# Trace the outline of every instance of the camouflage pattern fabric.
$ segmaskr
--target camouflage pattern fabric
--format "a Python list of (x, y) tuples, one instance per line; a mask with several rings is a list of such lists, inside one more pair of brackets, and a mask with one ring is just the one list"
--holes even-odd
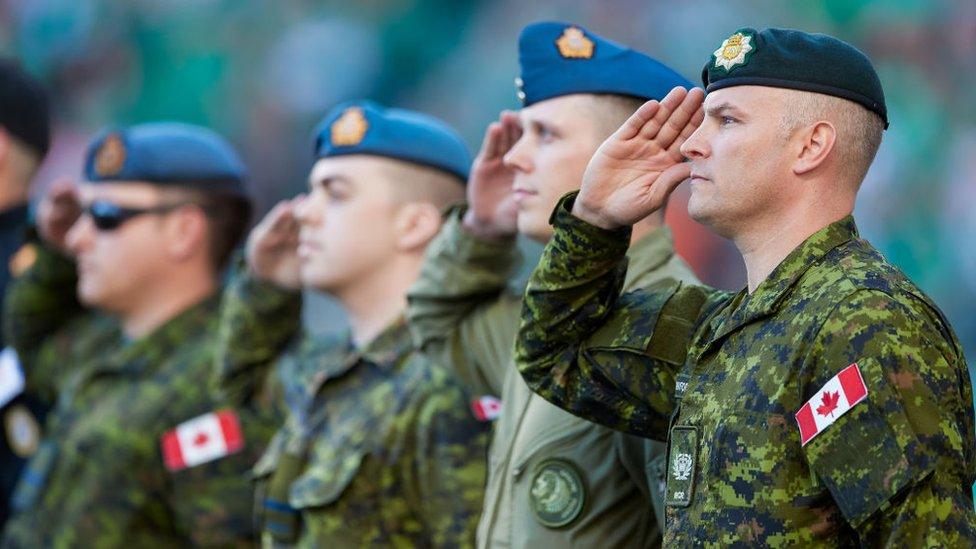
[[(684, 283), (665, 283), (649, 289), (621, 295), (628, 230), (604, 231), (571, 216), (572, 195), (561, 202), (553, 218), (556, 232), (528, 286), (516, 350), (518, 365), (529, 385), (545, 398), (574, 413), (628, 432), (658, 438), (670, 434), (666, 545), (784, 545), (947, 547), (976, 545), (976, 523), (970, 489), (976, 473), (972, 391), (966, 363), (954, 334), (935, 305), (859, 235), (850, 216), (822, 229), (793, 251), (753, 292), (726, 293)], [(795, 415), (812, 397), (823, 394), (812, 403), (824, 419), (836, 409), (835, 393), (820, 391), (829, 380), (851, 364), (857, 364), (868, 394), (803, 445)]]
[(256, 507), (265, 546), (324, 546), (471, 547), (483, 497), (487, 430), (471, 415), (466, 394), (447, 372), (414, 353), (405, 322), (399, 320), (362, 349), (354, 349), (348, 337), (335, 339), (313, 338), (293, 327), (292, 334), (273, 326), (285, 311), (298, 317), (299, 294), (276, 289), (241, 273), (226, 294), (223, 309), (221, 383), (241, 399), (260, 387), (275, 386), (288, 411), (288, 418), (253, 471), (259, 487)]
[[(450, 210), (440, 235), (430, 245), (421, 275), (409, 294), (410, 327), (420, 348), (426, 355), (456, 371), (476, 395), (493, 395), (501, 398), (501, 414), (494, 422), (488, 485), (478, 536), (479, 547), (567, 546), (643, 547), (660, 545), (659, 524), (663, 524), (664, 444), (618, 433), (570, 415), (531, 393), (516, 371), (511, 353), (521, 307), (521, 293), (508, 286), (520, 259), (514, 240), (487, 243), (468, 234), (460, 225), (464, 207)], [(669, 232), (665, 228), (640, 239), (629, 252), (634, 262), (626, 284), (631, 288), (643, 287), (667, 277), (692, 281), (695, 276), (674, 253)], [(581, 508), (545, 501), (547, 471), (563, 471), (566, 486), (573, 486), (577, 477), (585, 501)]]
[(60, 310), (55, 304), (73, 302), (74, 286), (66, 283), (69, 276), (65, 260), (47, 252), (40, 255), (33, 269), (14, 282), (7, 301), (8, 331), (28, 374), (28, 383), (58, 397), (49, 416), (44, 440), (13, 494), (14, 513), (4, 533), (3, 547), (80, 546), (106, 547), (155, 546), (238, 546), (255, 542), (250, 509), (253, 490), (245, 475), (270, 438), (272, 421), (262, 411), (236, 409), (246, 445), (241, 452), (171, 473), (165, 466), (160, 443), (163, 435), (185, 421), (227, 407), (205, 389), (212, 374), (214, 337), (218, 323), (216, 296), (188, 309), (140, 340), (126, 341), (114, 319), (77, 309)]

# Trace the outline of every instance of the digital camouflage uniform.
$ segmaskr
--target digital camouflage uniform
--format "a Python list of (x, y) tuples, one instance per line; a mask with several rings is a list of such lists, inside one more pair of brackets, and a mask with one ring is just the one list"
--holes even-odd
[(219, 359), (220, 383), (233, 398), (241, 399), (264, 386), (283, 396), (289, 417), (253, 471), (259, 487), (256, 508), (265, 546), (291, 545), (323, 547), (383, 546), (412, 547), (471, 546), (484, 491), (487, 430), (474, 419), (459, 385), (442, 370), (414, 352), (404, 321), (398, 321), (362, 349), (353, 349), (349, 338), (333, 339), (316, 338), (299, 331), (301, 296), (240, 274), (225, 295)]
[(11, 284), (6, 311), (8, 331), (24, 365), (28, 385), (57, 402), (49, 415), (45, 439), (27, 467), (13, 496), (14, 515), (9, 520), (3, 541), (4, 547), (78, 546), (117, 547), (242, 545), (254, 540), (250, 509), (252, 489), (245, 476), (269, 437), (273, 421), (241, 408), (237, 412), (246, 443), (242, 452), (171, 473), (164, 465), (160, 439), (169, 431), (185, 421), (226, 407), (206, 390), (211, 376), (218, 309), (216, 296), (190, 308), (139, 340), (126, 341), (116, 320), (80, 309), (75, 298), (74, 264), (41, 247), (35, 266)]
[[(664, 461), (664, 445), (619, 433), (570, 415), (531, 393), (518, 374), (511, 357), (522, 297), (506, 288), (520, 259), (514, 241), (491, 243), (470, 236), (461, 226), (462, 209), (453, 209), (437, 239), (431, 244), (420, 278), (410, 292), (409, 322), (420, 348), (437, 361), (451, 365), (479, 395), (500, 396), (503, 411), (495, 422), (490, 452), (488, 488), (477, 539), (480, 547), (561, 547), (571, 544), (597, 547), (646, 546), (660, 544), (660, 534), (654, 512), (656, 507), (663, 513), (661, 502)], [(668, 277), (693, 281), (693, 274), (675, 254), (669, 231), (663, 228), (640, 240), (628, 252), (634, 263), (626, 284), (636, 289)], [(579, 493), (581, 497), (554, 497), (560, 476), (568, 493)]]
[[(667, 282), (644, 291), (620, 295), (626, 264), (624, 257), (629, 230), (603, 231), (570, 215), (571, 198), (561, 202), (555, 214), (556, 232), (529, 284), (516, 351), (519, 368), (532, 388), (567, 410), (618, 429), (659, 439), (671, 431), (665, 545), (806, 545), (841, 546), (972, 547), (976, 541), (970, 485), (974, 482), (974, 429), (971, 386), (964, 357), (951, 328), (931, 301), (867, 242), (859, 238), (851, 216), (823, 228), (789, 254), (753, 292), (728, 293), (686, 283)], [(795, 415), (835, 374), (856, 363), (868, 394), (803, 446)], [(812, 404), (825, 419), (835, 409), (819, 399)]]

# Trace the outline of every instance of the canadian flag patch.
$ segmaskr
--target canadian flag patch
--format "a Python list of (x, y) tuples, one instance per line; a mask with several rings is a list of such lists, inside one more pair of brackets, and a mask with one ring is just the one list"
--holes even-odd
[(795, 415), (800, 430), (802, 446), (807, 443), (867, 396), (867, 388), (857, 364), (855, 363), (845, 368), (826, 383)]
[(471, 403), (471, 409), (476, 419), (483, 422), (493, 421), (498, 418), (501, 412), (502, 401), (497, 398), (489, 395), (485, 395), (478, 398), (473, 399)]
[(231, 410), (223, 410), (202, 415), (182, 423), (162, 436), (161, 443), (165, 466), (173, 472), (203, 464), (240, 451), (244, 446), (244, 440), (237, 415)]

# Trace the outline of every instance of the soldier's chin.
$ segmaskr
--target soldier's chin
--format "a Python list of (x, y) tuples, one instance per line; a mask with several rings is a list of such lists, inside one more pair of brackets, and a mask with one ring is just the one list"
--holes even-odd
[(517, 219), (517, 229), (520, 234), (529, 238), (537, 242), (544, 243), (548, 241), (552, 235), (552, 229), (548, 222), (549, 215), (541, 216), (537, 212), (530, 210), (520, 210)]
[(80, 280), (77, 289), (77, 298), (82, 305), (92, 308), (101, 308), (104, 304), (104, 298), (102, 293), (97, 285), (92, 283)]
[(335, 288), (337, 284), (337, 278), (336, 273), (330, 271), (329, 269), (319, 268), (313, 265), (302, 266), (300, 273), (300, 279), (303, 287), (309, 289), (324, 292), (332, 292)]

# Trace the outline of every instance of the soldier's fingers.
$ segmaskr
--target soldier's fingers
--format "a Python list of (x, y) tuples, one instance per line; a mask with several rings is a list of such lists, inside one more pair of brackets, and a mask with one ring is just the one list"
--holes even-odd
[(660, 103), (656, 100), (650, 100), (639, 107), (621, 126), (614, 134), (615, 139), (622, 140), (628, 140), (634, 138), (648, 122), (652, 120), (660, 107)]
[(502, 137), (502, 125), (498, 122), (492, 122), (486, 129), (479, 155), (485, 158), (491, 158), (498, 155), (499, 146), (499, 142)]
[(641, 135), (646, 138), (655, 140), (660, 147), (665, 150), (690, 117), (691, 113), (680, 122), (681, 126), (674, 130), (668, 127), (678, 123), (674, 118), (677, 114), (680, 120), (684, 113), (678, 114), (689, 96), (689, 92), (682, 87), (678, 86), (671, 90), (661, 102), (661, 107), (655, 115), (653, 120), (642, 128)]
[(683, 159), (680, 149), (684, 143), (700, 126), (704, 119), (704, 111), (700, 106), (678, 136), (668, 148), (668, 153), (674, 157), (678, 161)]
[(517, 114), (511, 111), (503, 111), (501, 120), (505, 134), (504, 149), (502, 152), (502, 156), (509, 151), (521, 137), (522, 133), (522, 126)]
[(660, 174), (654, 183), (650, 190), (651, 196), (651, 202), (659, 207), (663, 205), (672, 192), (684, 181), (690, 176), (692, 166), (688, 163), (679, 163), (669, 168)]

